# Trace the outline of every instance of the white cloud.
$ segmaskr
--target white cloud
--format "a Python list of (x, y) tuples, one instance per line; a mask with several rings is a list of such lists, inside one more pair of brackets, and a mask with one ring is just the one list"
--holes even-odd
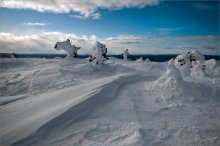
[(91, 43), (97, 38), (93, 35), (89, 36), (83, 35), (85, 36), (78, 36), (74, 34), (66, 34), (59, 32), (48, 32), (40, 33), (32, 35), (15, 35), (13, 34), (0, 32), (0, 52), (3, 53), (9, 53), (13, 52), (18, 53), (63, 53), (63, 51), (58, 51), (54, 49), (54, 46), (57, 41), (63, 41), (67, 39), (68, 38), (72, 40), (74, 44), (83, 48), (80, 52), (84, 54), (89, 52), (92, 45)]
[(111, 43), (115, 43), (130, 44), (134, 44), (143, 42), (144, 38), (139, 36), (129, 35), (121, 35), (114, 37), (110, 37), (106, 38), (106, 42)]
[(162, 35), (166, 35), (174, 31), (176, 31), (182, 29), (181, 27), (177, 28), (159, 28), (158, 30), (161, 36)]
[(114, 54), (120, 54), (127, 49), (130, 49), (131, 53), (132, 52), (138, 53), (137, 52), (144, 41), (144, 37), (131, 35), (127, 35), (123, 34), (125, 35), (118, 35), (118, 36), (102, 38), (101, 41), (103, 43), (107, 46), (108, 50), (109, 53)]
[(181, 53), (185, 53), (193, 50), (198, 50), (204, 54), (211, 55), (213, 54), (218, 55), (220, 54), (219, 46), (213, 45), (205, 46), (207, 45), (197, 45), (199, 46), (191, 45), (184, 45), (182, 46), (175, 46), (167, 47), (164, 49), (171, 50), (180, 50), (177, 52)]
[(196, 35), (198, 36), (194, 36), (180, 37), (176, 37), (175, 40), (178, 41), (198, 41), (202, 42), (206, 41), (215, 42), (219, 42), (220, 40), (220, 36), (214, 35), (206, 35), (208, 36), (200, 35)]
[(56, 42), (59, 41), (63, 41), (67, 39), (68, 37), (72, 42), (72, 43), (78, 46), (82, 47), (82, 48), (79, 53), (84, 54), (89, 54), (91, 50), (93, 42), (97, 40), (105, 44), (108, 48), (108, 52), (111, 53), (115, 54), (120, 53), (127, 47), (135, 49), (136, 46), (143, 41), (143, 38), (141, 37), (130, 35), (120, 35), (115, 37), (99, 38), (95, 35), (88, 36), (86, 35), (79, 36), (75, 34), (66, 34), (59, 32), (48, 32), (40, 33), (32, 35), (15, 35), (13, 34), (0, 32), (1, 37), (0, 38), (0, 52), (3, 53), (8, 53), (12, 52), (19, 53), (64, 53), (62, 52), (58, 52), (57, 50), (53, 49)]
[(177, 46), (171, 47), (166, 47), (166, 49), (178, 49), (190, 51), (191, 50), (214, 50), (218, 51), (218, 48), (220, 47), (216, 46), (196, 46), (185, 45), (181, 46)]
[(30, 26), (45, 26), (49, 25), (49, 23), (43, 22), (26, 22), (28, 23), (23, 23), (23, 25)]
[(86, 19), (89, 18), (81, 15), (80, 15), (70, 15), (70, 17), (80, 19)]
[(91, 17), (93, 19), (98, 19), (102, 16), (98, 13), (92, 13), (94, 14), (84, 16), (82, 15), (71, 15), (69, 16), (75, 18), (80, 19), (87, 19)]
[(57, 0), (6, 0), (1, 0), (0, 3), (0, 7), (8, 8), (13, 9), (29, 9), (34, 10), (40, 12), (64, 13), (68, 13), (72, 11), (77, 13), (80, 14), (75, 16), (78, 18), (83, 18), (81, 17), (88, 18), (92, 18), (96, 19), (100, 17), (100, 14), (96, 11), (99, 9), (111, 9), (134, 8), (142, 8), (146, 6), (150, 6), (159, 4), (160, 0), (120, 0), (122, 1), (116, 0)]

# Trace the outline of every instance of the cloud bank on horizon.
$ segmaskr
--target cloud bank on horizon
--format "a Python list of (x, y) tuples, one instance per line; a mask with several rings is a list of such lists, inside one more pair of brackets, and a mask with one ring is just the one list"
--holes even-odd
[[(113, 37), (99, 38), (95, 35), (88, 36), (84, 35), (83, 36), (79, 36), (75, 34), (67, 34), (59, 32), (46, 32), (42, 33), (27, 35), (16, 35), (8, 33), (0, 33), (1, 37), (0, 40), (1, 48), (8, 48), (3, 52), (8, 53), (13, 52), (18, 53), (22, 52), (23, 53), (36, 53), (36, 52), (40, 53), (44, 52), (45, 53), (64, 53), (62, 50), (60, 51), (53, 49), (54, 45), (57, 41), (62, 41), (67, 39), (67, 38), (71, 40), (73, 44), (77, 46), (81, 46), (83, 48), (79, 50), (79, 54), (89, 54), (91, 50), (93, 44), (96, 40), (100, 41), (106, 45), (110, 54), (121, 54), (129, 46), (131, 53), (138, 54), (148, 54), (146, 53), (155, 54), (168, 54), (172, 52), (173, 54), (184, 53), (191, 50), (199, 50), (207, 54), (211, 51), (215, 54), (219, 54), (218, 44), (220, 39), (219, 36), (204, 36), (182, 37), (174, 37), (176, 38), (168, 37), (164, 38), (164, 37), (143, 36), (125, 35), (121, 35)], [(180, 45), (176, 46), (171, 46), (167, 47), (163, 45), (170, 41), (179, 42)], [(147, 49), (144, 44), (148, 42), (152, 45)], [(200, 43), (200, 45), (194, 46), (189, 42), (195, 42)], [(217, 45), (212, 46), (213, 43)]]
[[(187, 1), (189, 2), (177, 1), (145, 0), (126, 0), (122, 1), (112, 0), (105, 0), (101, 1), (93, 0), (84, 0), (78, 1), (72, 0), (46, 0), (31, 1), (19, 0), (0, 0), (0, 16), (1, 21), (0, 40), (0, 53), (8, 53), (12, 52), (19, 53), (64, 53), (53, 49), (54, 45), (57, 41), (62, 41), (70, 38), (75, 45), (83, 47), (78, 53), (89, 54), (94, 40), (98, 40), (107, 45), (109, 54), (119, 54), (128, 47), (131, 53), (138, 54), (144, 53), (157, 54), (163, 54), (167, 53), (171, 54), (182, 53), (191, 50), (199, 50), (206, 54), (220, 54), (219, 19), (219, 1), (205, 2), (207, 1)], [(178, 9), (173, 9), (173, 7), (178, 7)]]

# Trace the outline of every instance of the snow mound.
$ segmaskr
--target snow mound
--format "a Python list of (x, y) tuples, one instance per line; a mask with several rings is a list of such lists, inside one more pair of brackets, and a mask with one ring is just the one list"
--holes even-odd
[[(175, 62), (172, 58), (168, 63), (166, 67), (167, 69), (165, 74), (161, 76), (158, 80), (155, 81), (153, 85), (153, 89), (159, 91), (165, 95), (162, 95), (164, 99), (169, 99), (174, 97), (172, 96), (179, 96), (181, 93), (182, 95), (182, 86), (183, 80), (181, 74), (181, 73), (177, 67), (175, 66)], [(171, 92), (169, 93), (167, 95), (167, 92)], [(175, 94), (170, 94), (170, 93), (174, 93)], [(176, 95), (177, 93), (178, 95)]]
[(134, 62), (143, 62), (144, 61), (142, 57), (141, 57)]
[(208, 70), (213, 71), (215, 66), (216, 66), (217, 62), (215, 59), (211, 59), (204, 62), (204, 63), (206, 66)]
[(144, 61), (149, 62), (150, 62), (150, 58), (149, 60), (148, 58)]
[(205, 71), (206, 75), (211, 77), (218, 76), (218, 74), (219, 70), (218, 72), (219, 67), (217, 66), (219, 66), (217, 61), (215, 59), (212, 59), (204, 61), (203, 65), (205, 66)]
[(173, 59), (168, 62), (141, 62), (125, 61), (114, 58), (109, 58), (99, 71), (89, 64), (88, 59), (77, 59), (73, 60), (57, 59), (19, 59), (2, 59), (0, 63), (1, 68), (0, 72), (0, 109), (0, 131), (1, 145), (29, 145), (40, 146), (44, 145), (65, 146), (73, 145), (82, 146), (106, 145), (113, 146), (117, 145), (124, 146), (177, 146), (193, 146), (197, 145), (204, 146), (215, 146), (220, 145), (220, 108), (219, 104), (220, 100), (219, 96), (220, 92), (220, 66), (219, 61), (211, 60), (202, 62), (211, 68), (208, 74), (206, 69), (203, 77), (188, 75), (183, 75), (180, 67), (177, 63), (177, 59)]
[(195, 60), (197, 61), (194, 61), (190, 64), (192, 65), (191, 72), (191, 76), (195, 76), (196, 78), (196, 76), (203, 77), (205, 76), (205, 70), (204, 61), (199, 60), (201, 61)]
[[(202, 61), (204, 60), (200, 60), (192, 61), (190, 64), (190, 58), (187, 57), (189, 56), (182, 54), (184, 55), (179, 55), (174, 59), (176, 60), (171, 59), (168, 63), (166, 67), (167, 67), (167, 71), (160, 78), (155, 81), (152, 87), (153, 91), (159, 91), (160, 94), (161, 92), (161, 98), (166, 101), (181, 97), (182, 97), (188, 100), (188, 102), (191, 101), (195, 101), (199, 102), (206, 101), (219, 100), (218, 96), (219, 92), (218, 84), (219, 80), (217, 77), (217, 79), (213, 79), (213, 78), (216, 74), (216, 72), (219, 72), (218, 68), (214, 66), (216, 66), (216, 60), (212, 59), (213, 60)], [(197, 56), (202, 55), (197, 52)]]

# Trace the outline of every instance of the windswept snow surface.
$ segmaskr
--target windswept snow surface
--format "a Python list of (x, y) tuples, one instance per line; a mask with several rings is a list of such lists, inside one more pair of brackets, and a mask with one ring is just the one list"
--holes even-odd
[(98, 69), (89, 64), (87, 59), (81, 59), (67, 60), (66, 59), (1, 59), (0, 66), (0, 130), (0, 145), (4, 146), (11, 145), (31, 145), (40, 146), (44, 145), (81, 146), (101, 146), (105, 145), (112, 146), (199, 146), (216, 146), (220, 144), (220, 62), (213, 60), (206, 61), (206, 66), (210, 66), (208, 70), (201, 76), (193, 76), (194, 69), (187, 75), (183, 75), (175, 64), (174, 59), (164, 63), (159, 63), (146, 61), (140, 62), (123, 61), (112, 58)]

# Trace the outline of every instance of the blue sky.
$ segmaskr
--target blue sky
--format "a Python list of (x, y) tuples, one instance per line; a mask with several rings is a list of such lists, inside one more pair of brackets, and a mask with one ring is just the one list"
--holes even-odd
[[(198, 50), (206, 54), (219, 54), (220, 50), (219, 27), (219, 1), (181, 1), (137, 0), (136, 2), (131, 0), (119, 1), (111, 0), (105, 1), (93, 0), (89, 1), (83, 0), (77, 3), (76, 1), (63, 1), (57, 4), (53, 0), (43, 1), (39, 0), (34, 2), (21, 0), (14, 1), (10, 0), (5, 1), (3, 0), (0, 3), (0, 21), (1, 25), (0, 29), (1, 35), (1, 39), (0, 52), (14, 52), (49, 53), (47, 52), (55, 53), (52, 47), (56, 41), (61, 41), (70, 38), (76, 45), (80, 45), (84, 48), (81, 53), (88, 53), (91, 46), (91, 41), (98, 40), (106, 44), (111, 53), (116, 54), (129, 47), (130, 52), (137, 54), (146, 53), (154, 54), (167, 53), (172, 54), (185, 52), (193, 49)], [(24, 42), (15, 43), (20, 40)], [(16, 44), (19, 44), (15, 49)]]

